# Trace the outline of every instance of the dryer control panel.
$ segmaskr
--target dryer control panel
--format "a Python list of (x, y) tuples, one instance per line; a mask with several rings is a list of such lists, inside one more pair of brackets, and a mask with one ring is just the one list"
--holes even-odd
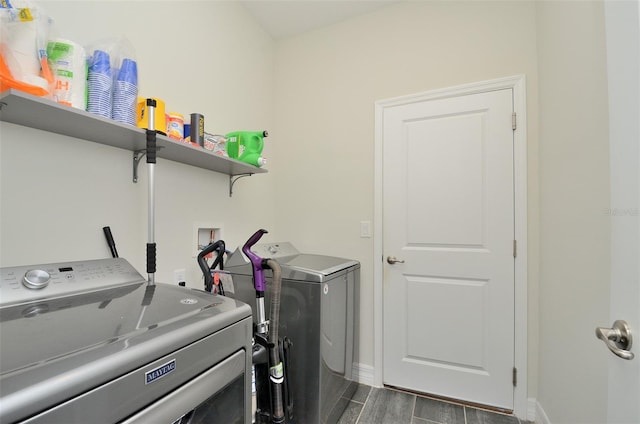
[(78, 293), (92, 291), (110, 287), (145, 282), (144, 278), (123, 258), (108, 259), (34, 265), (0, 268), (0, 307), (33, 301), (39, 299), (60, 297)]
[(269, 258), (276, 259), (284, 257), (293, 256), (301, 253), (289, 242), (277, 242), (275, 243), (259, 243), (254, 245), (251, 249), (255, 254), (262, 258)]

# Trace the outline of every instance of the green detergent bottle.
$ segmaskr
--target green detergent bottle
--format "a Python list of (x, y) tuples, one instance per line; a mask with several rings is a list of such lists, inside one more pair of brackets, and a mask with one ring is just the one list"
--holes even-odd
[(235, 131), (225, 135), (226, 140), (226, 149), (229, 157), (259, 167), (266, 165), (266, 161), (261, 155), (263, 149), (264, 137), (268, 136), (268, 131)]

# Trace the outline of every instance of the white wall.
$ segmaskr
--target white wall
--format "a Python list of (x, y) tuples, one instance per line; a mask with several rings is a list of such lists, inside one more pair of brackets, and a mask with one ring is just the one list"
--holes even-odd
[[(231, 2), (201, 2), (39, 1), (55, 20), (58, 35), (89, 46), (104, 39), (125, 36), (135, 48), (139, 68), (140, 95), (165, 99), (168, 111), (204, 113), (206, 131), (216, 133), (243, 130), (271, 129), (273, 89), (273, 42), (238, 3)], [(140, 164), (141, 178), (137, 184), (131, 183), (131, 152), (29, 129), (11, 124), (0, 123), (0, 189), (2, 196), (0, 207), (0, 266), (110, 257), (102, 231), (102, 226), (111, 226), (120, 256), (128, 259), (145, 277), (145, 244), (147, 240), (147, 189), (146, 164)], [(275, 188), (272, 174), (255, 175), (241, 180), (235, 185), (233, 198), (228, 197), (228, 176), (160, 159), (156, 167), (156, 240), (158, 247), (158, 281), (173, 282), (173, 269), (186, 268), (190, 286), (201, 287), (201, 274), (193, 257), (194, 222), (205, 222), (223, 226), (223, 237), (231, 249), (242, 243), (259, 227), (273, 229), (275, 220), (272, 196)], [(266, 140), (265, 156), (270, 157), (272, 140), (277, 141), (275, 136)]]
[[(270, 173), (240, 180), (229, 200), (226, 176), (159, 159), (157, 170), (157, 229), (159, 280), (171, 281), (173, 269), (189, 267), (191, 285), (199, 286), (200, 277), (191, 253), (193, 222), (206, 221), (224, 225), (224, 237), (231, 247), (241, 243), (259, 226), (269, 229), (268, 241), (290, 240), (302, 250), (353, 258), (362, 261), (361, 364), (373, 365), (373, 242), (359, 237), (359, 221), (373, 221), (374, 101), (421, 91), (518, 74), (527, 75), (529, 202), (529, 396), (537, 397), (552, 423), (604, 422), (606, 374), (584, 367), (602, 347), (593, 335), (593, 327), (609, 322), (606, 308), (609, 248), (604, 211), (608, 204), (607, 156), (606, 91), (602, 2), (406, 2), (337, 25), (274, 43), (253, 22), (238, 4), (231, 2), (44, 2), (57, 20), (61, 35), (86, 44), (108, 36), (126, 35), (138, 51), (143, 95), (164, 98), (171, 110), (204, 113), (208, 132), (222, 132), (238, 129), (270, 129), (266, 145)], [(144, 244), (146, 240), (146, 180), (144, 163), (140, 183), (131, 184), (131, 153), (0, 122), (0, 266), (109, 256), (100, 227), (111, 225), (120, 253), (144, 273)], [(585, 243), (584, 230), (603, 243)]]
[[(444, 87), (520, 74), (527, 76), (529, 163), (529, 237), (530, 329), (529, 374), (536, 376), (537, 267), (537, 77), (535, 6), (532, 2), (430, 2), (405, 2), (329, 27), (279, 42), (276, 47), (276, 116), (275, 127), (282, 142), (275, 146), (277, 166), (284, 169), (276, 175), (278, 201), (287, 207), (280, 210), (276, 218), (277, 232), (285, 239), (291, 240), (304, 251), (329, 252), (361, 261), (361, 340), (360, 363), (373, 365), (373, 239), (359, 238), (360, 221), (373, 221), (374, 173), (374, 101)], [(530, 378), (529, 393), (535, 393), (535, 378)]]
[(609, 206), (609, 161), (607, 84), (603, 2), (550, 2), (544, 1), (537, 4), (537, 19), (540, 103), (540, 286), (538, 400), (551, 423), (606, 423), (607, 371), (601, 360), (604, 348), (594, 335), (594, 328), (609, 323), (610, 234), (608, 217), (605, 212)]

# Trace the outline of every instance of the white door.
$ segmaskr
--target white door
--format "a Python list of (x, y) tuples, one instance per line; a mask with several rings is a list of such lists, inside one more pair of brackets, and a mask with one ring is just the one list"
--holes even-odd
[(512, 410), (514, 405), (513, 369), (514, 361), (514, 199), (513, 89), (492, 91), (432, 99), (385, 108), (382, 120), (382, 206), (384, 270), (383, 285), (383, 383), (389, 385)]
[(608, 369), (609, 377), (607, 423), (640, 423), (640, 212), (640, 81), (640, 8), (637, 2), (627, 1), (623, 2), (605, 2), (607, 44), (610, 144), (611, 202), (609, 211), (611, 226), (611, 286), (610, 299), (602, 299), (610, 305), (610, 322), (601, 323), (602, 327), (611, 327), (614, 321), (621, 320), (628, 324), (632, 333), (632, 344), (630, 351), (636, 356), (629, 361), (612, 354), (603, 346), (595, 345), (603, 350), (601, 369)]

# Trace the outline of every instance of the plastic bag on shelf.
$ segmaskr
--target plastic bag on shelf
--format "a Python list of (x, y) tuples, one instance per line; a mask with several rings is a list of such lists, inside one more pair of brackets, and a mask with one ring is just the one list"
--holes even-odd
[(47, 46), (47, 54), (49, 66), (52, 72), (54, 81), (52, 87), (52, 91), (51, 96), (53, 100), (61, 104), (85, 110), (87, 105), (87, 57), (85, 48), (80, 44), (68, 39), (64, 38), (57, 33), (55, 25), (50, 28)]
[(216, 135), (205, 132), (204, 135), (204, 141), (203, 148), (219, 156), (228, 157), (226, 146), (227, 138), (222, 135)]
[(49, 95), (54, 80), (47, 60), (46, 45), (51, 24), (51, 20), (41, 8), (26, 0), (1, 0), (0, 5), (0, 91), (12, 88), (39, 96)]
[(116, 39), (101, 41), (89, 47), (88, 70), (88, 101), (87, 110), (92, 113), (104, 116), (129, 125), (136, 126), (136, 113), (138, 89), (138, 75), (137, 62), (135, 58), (135, 52), (130, 42), (124, 36)]

